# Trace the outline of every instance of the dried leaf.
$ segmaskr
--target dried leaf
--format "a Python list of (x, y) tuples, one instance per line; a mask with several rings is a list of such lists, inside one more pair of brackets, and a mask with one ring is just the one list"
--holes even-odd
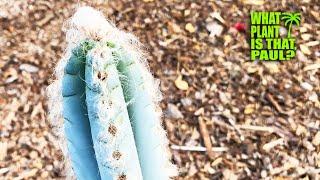
[(182, 75), (179, 75), (175, 81), (175, 84), (178, 89), (183, 90), (188, 90), (189, 86), (187, 82), (183, 80), (182, 79)]

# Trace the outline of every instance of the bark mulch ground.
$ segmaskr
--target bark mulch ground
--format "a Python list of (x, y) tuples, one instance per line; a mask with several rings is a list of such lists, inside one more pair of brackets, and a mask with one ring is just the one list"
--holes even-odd
[[(0, 179), (41, 179), (64, 178), (64, 174), (61, 153), (53, 145), (54, 136), (51, 131), (47, 119), (47, 107), (45, 90), (52, 78), (53, 68), (61, 56), (65, 47), (65, 34), (61, 31), (63, 22), (71, 16), (80, 4), (87, 4), (99, 9), (120, 28), (132, 32), (141, 40), (149, 53), (148, 57), (151, 71), (161, 80), (161, 87), (164, 97), (161, 105), (164, 111), (164, 125), (167, 130), (174, 161), (180, 169), (179, 179), (305, 179), (320, 179), (320, 62), (320, 50), (319, 46), (320, 32), (320, 4), (318, 0), (280, 1), (246, 0), (204, 1), (156, 0), (100, 1), (90, 2), (42, 0), (14, 1), (0, 1), (0, 154)], [(249, 51), (249, 38), (248, 30), (239, 31), (235, 27), (235, 23), (243, 23), (247, 29), (249, 15), (252, 10), (271, 11), (286, 11), (301, 12), (302, 21), (299, 27), (294, 26), (292, 34), (297, 40), (297, 57), (290, 61), (280, 62), (250, 62)]]

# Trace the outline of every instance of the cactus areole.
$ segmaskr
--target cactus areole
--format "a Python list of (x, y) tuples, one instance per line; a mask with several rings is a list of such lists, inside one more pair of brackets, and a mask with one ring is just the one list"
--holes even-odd
[(176, 170), (170, 160), (170, 154), (167, 149), (168, 143), (165, 132), (161, 126), (161, 110), (159, 110), (158, 103), (161, 98), (156, 82), (149, 71), (144, 57), (139, 48), (140, 44), (133, 35), (123, 32), (107, 21), (101, 13), (89, 7), (80, 7), (68, 23), (67, 37), (68, 47), (63, 58), (59, 61), (55, 72), (57, 79), (48, 87), (49, 105), (49, 114), (53, 128), (57, 133), (60, 147), (64, 153), (67, 176), (83, 180), (94, 180), (98, 179), (107, 180), (111, 179), (156, 180), (165, 180), (176, 175)]

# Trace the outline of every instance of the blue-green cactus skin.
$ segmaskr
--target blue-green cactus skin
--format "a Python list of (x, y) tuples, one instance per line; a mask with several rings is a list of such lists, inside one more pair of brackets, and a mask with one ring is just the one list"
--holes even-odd
[[(85, 77), (87, 85), (86, 94), (86, 99), (90, 124), (91, 128), (93, 142), (99, 168), (101, 179), (108, 180), (121, 175), (130, 175), (134, 174), (136, 179), (142, 179), (140, 166), (137, 151), (135, 145), (132, 129), (130, 122), (118, 72), (116, 68), (116, 63), (117, 61), (111, 52), (110, 46), (108, 47), (104, 46), (109, 53), (106, 57), (98, 57), (88, 54), (86, 60), (86, 66)], [(106, 63), (100, 65), (104, 67), (98, 70), (95, 65), (98, 61)], [(104, 117), (98, 116), (100, 111), (104, 111), (104, 113), (108, 113), (108, 115)], [(99, 109), (99, 104), (104, 100), (103, 109)], [(117, 153), (118, 157), (114, 157), (115, 153)], [(93, 77), (96, 77), (96, 81), (94, 81)], [(117, 163), (122, 165), (116, 166)]]
[(127, 52), (123, 49), (119, 47), (119, 52), (120, 60), (118, 65), (118, 69), (120, 73), (124, 75), (127, 82), (123, 84), (126, 96), (126, 102), (131, 102), (128, 107), (129, 116), (131, 120), (134, 132), (134, 136), (138, 153), (143, 176), (144, 179), (148, 180), (152, 180), (169, 179), (168, 174), (164, 173), (162, 169), (164, 162), (168, 162), (165, 158), (167, 157), (162, 154), (165, 153), (161, 148), (161, 142), (163, 142), (163, 137), (155, 133), (158, 130), (155, 128), (159, 127), (159, 118), (157, 115), (156, 106), (153, 97), (152, 98), (149, 92), (150, 90), (145, 85), (147, 80), (143, 76), (143, 68), (138, 59), (133, 55)]
[(63, 109), (64, 122), (64, 126), (67, 142), (68, 147), (68, 151), (70, 156), (73, 168), (78, 180), (100, 180), (100, 177), (94, 151), (93, 146), (90, 129), (89, 122), (85, 100), (85, 89), (86, 85), (83, 80), (85, 76), (85, 59), (77, 53), (78, 48), (71, 56), (65, 68), (62, 83)]
[[(106, 156), (106, 151), (110, 151), (109, 149), (105, 148), (103, 148), (104, 143), (108, 143), (108, 141), (107, 140), (99, 139), (101, 132), (105, 131), (107, 127), (103, 127), (100, 122), (99, 120), (98, 113), (98, 102), (100, 87), (96, 85), (93, 81), (93, 75), (92, 56), (90, 56), (86, 58), (86, 66), (85, 77), (87, 85), (86, 92), (86, 101), (88, 109), (88, 113), (91, 129), (91, 134), (97, 156), (96, 155), (100, 174), (102, 179), (108, 180), (112, 180), (112, 168), (108, 164)], [(105, 157), (104, 159), (102, 158)]]
[[(161, 179), (169, 179), (169, 175), (163, 172), (161, 168), (167, 160), (160, 143), (163, 141), (163, 137), (156, 133), (159, 126), (159, 115), (156, 109), (156, 105), (152, 96), (148, 91), (146, 84), (148, 80), (143, 73), (145, 70), (143, 65), (138, 61), (134, 55), (120, 47), (112, 43), (107, 43), (104, 48), (110, 48), (107, 57), (100, 55), (88, 53), (94, 46), (102, 46), (92, 42), (86, 41), (73, 51), (73, 52), (65, 68), (65, 72), (62, 83), (63, 109), (65, 132), (68, 143), (68, 148), (72, 163), (77, 179), (82, 180), (92, 179), (93, 180), (111, 180), (118, 176), (118, 178), (124, 175), (138, 179), (156, 180)], [(113, 128), (114, 132), (110, 132), (111, 124)], [(113, 156), (116, 151), (118, 157)], [(107, 59), (94, 59), (96, 58), (107, 58)], [(105, 115), (101, 118), (101, 112)], [(104, 77), (98, 77), (104, 74)], [(102, 107), (99, 103), (103, 103)]]
[[(69, 48), (56, 68), (57, 79), (49, 87), (49, 104), (53, 110), (48, 113), (53, 126), (57, 128), (59, 134), (62, 151), (68, 161), (66, 167), (68, 179), (89, 180), (167, 180), (176, 174), (176, 168), (170, 163), (167, 148), (168, 142), (160, 123), (161, 111), (158, 106), (157, 87), (153, 86), (153, 77), (147, 69), (147, 64), (141, 62), (142, 56), (139, 43), (134, 36), (118, 29), (104, 17), (102, 13), (90, 7), (80, 7), (68, 23), (66, 35)], [(60, 119), (62, 114), (64, 121)], [(61, 88), (54, 92), (57, 87)]]

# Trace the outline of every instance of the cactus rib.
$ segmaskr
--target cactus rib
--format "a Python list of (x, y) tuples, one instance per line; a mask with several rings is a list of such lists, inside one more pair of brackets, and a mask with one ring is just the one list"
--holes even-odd
[(167, 149), (167, 140), (165, 132), (161, 126), (160, 119), (161, 110), (158, 109), (157, 104), (157, 99), (154, 84), (152, 76), (146, 67), (141, 61), (140, 55), (131, 49), (119, 48), (120, 62), (119, 60), (118, 69), (129, 83), (123, 83), (124, 89), (126, 93), (126, 101), (128, 105), (129, 116), (132, 122), (135, 140), (137, 148), (142, 171), (144, 179), (152, 180), (165, 179), (171, 179), (169, 178), (175, 174), (174, 169), (169, 159)]
[(90, 124), (91, 128), (93, 142), (101, 177), (101, 179), (107, 180), (113, 177), (119, 177), (124, 176), (128, 179), (142, 179), (141, 171), (137, 153), (135, 146), (132, 129), (129, 118), (124, 98), (120, 81), (116, 67), (117, 60), (115, 58), (112, 54), (112, 50), (106, 46), (102, 46), (92, 50), (87, 56), (86, 62), (92, 66), (86, 66), (85, 79), (89, 86), (99, 87), (100, 93), (92, 91), (91, 89), (86, 88), (86, 99)]
[(70, 58), (65, 68), (65, 73), (63, 77), (62, 84), (63, 108), (63, 114), (65, 121), (64, 126), (66, 137), (68, 141), (68, 150), (71, 158), (73, 169), (79, 180), (95, 179), (99, 180), (100, 178), (98, 169), (97, 164), (95, 160), (95, 155), (92, 142), (90, 129), (89, 122), (88, 118), (86, 114), (87, 111), (85, 102), (85, 98), (83, 95), (85, 92), (85, 83), (80, 77), (84, 78), (85, 69), (84, 68), (84, 58), (80, 57), (73, 53)]

